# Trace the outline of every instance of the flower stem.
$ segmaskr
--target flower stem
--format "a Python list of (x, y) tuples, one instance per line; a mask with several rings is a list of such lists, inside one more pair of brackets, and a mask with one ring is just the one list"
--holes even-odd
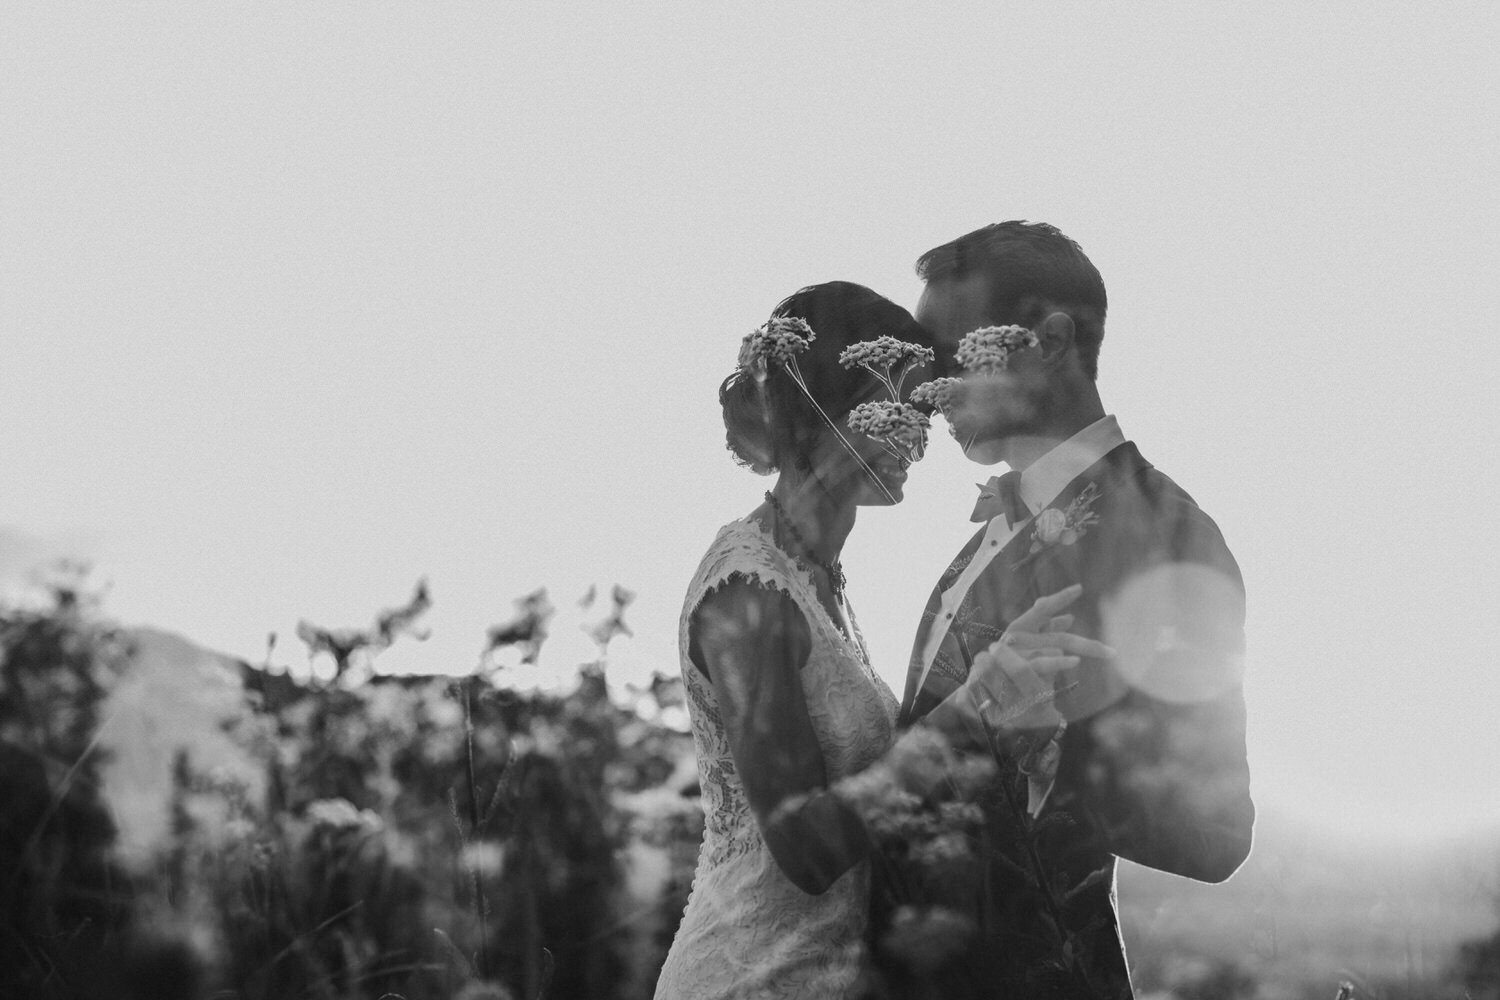
[[(479, 835), (480, 818), (473, 741), (472, 694), (474, 685), (478, 682), (477, 676), (471, 676), (462, 684), (466, 751), (465, 765), (469, 793), (470, 825), (469, 837), (473, 838)], [(479, 927), (479, 945), (477, 955), (477, 971), (481, 978), (489, 975), (488, 938), (485, 901), (482, 889), (481, 873), (476, 865), (470, 871), (474, 896), (474, 904)]]
[(895, 504), (899, 501), (876, 475), (858, 452), (829, 417), (807, 387), (794, 358), (787, 363), (787, 370), (817, 412), (845, 449), (855, 460), (867, 476), (877, 487), (890, 503)]

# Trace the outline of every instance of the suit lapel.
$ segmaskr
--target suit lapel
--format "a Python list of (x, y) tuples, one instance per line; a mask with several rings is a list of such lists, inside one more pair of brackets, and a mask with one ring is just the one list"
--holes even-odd
[[(973, 537), (943, 575), (924, 610), (908, 672), (901, 719), (903, 725), (923, 716), (964, 681), (973, 658), (1001, 636), (1006, 626), (1041, 597), (1084, 579), (1080, 545), (1050, 545), (1033, 552), (1034, 519), (1021, 527), (978, 576), (960, 604), (920, 693), (915, 688), (923, 667), (921, 656), (931, 629), (937, 625), (942, 593), (954, 582), (973, 557), (983, 537), (983, 529)], [(1114, 448), (1069, 483), (1045, 509), (1066, 509), (1090, 484), (1097, 486), (1103, 504), (1114, 486), (1149, 466), (1133, 443), (1127, 441)]]
[[(1034, 530), (1026, 531), (1026, 545), (1006, 568), (1025, 581), (1019, 606), (1007, 608), (1007, 623), (1030, 607), (1037, 599), (1078, 583), (1087, 584), (1090, 568), (1084, 558), (1091, 546), (1085, 543), (1087, 536), (1072, 545), (1057, 543), (1033, 548)], [(1045, 508), (1064, 511), (1092, 486), (1097, 491), (1097, 500), (1087, 506), (1097, 514), (1111, 507), (1121, 487), (1141, 470), (1149, 466), (1133, 443), (1127, 441), (1114, 448), (1069, 483)], [(1082, 599), (1085, 603), (1099, 596), (1085, 594)], [(1097, 522), (1090, 533), (1103, 526)]]
[(986, 531), (982, 528), (972, 536), (945, 570), (930, 595), (919, 622), (904, 688), (900, 720), (904, 724), (926, 712), (914, 713), (916, 688), (924, 668), (922, 655), (929, 637), (941, 612), (941, 596), (956, 580), (975, 555)]

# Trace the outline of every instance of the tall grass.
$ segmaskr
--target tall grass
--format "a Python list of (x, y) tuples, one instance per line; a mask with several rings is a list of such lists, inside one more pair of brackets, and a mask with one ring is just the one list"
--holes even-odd
[[(686, 734), (647, 720), (660, 704), (643, 692), (641, 710), (614, 704), (600, 663), (580, 669), (578, 690), (566, 696), (510, 691), (486, 664), (466, 679), (370, 676), (351, 656), (322, 684), (294, 678), (281, 669), (241, 664), (245, 705), (223, 724), (264, 779), (251, 782), (180, 750), (171, 765), (168, 832), (148, 861), (123, 874), (112, 851), (115, 832), (97, 789), (97, 732), (114, 673), (129, 669), (128, 648), (75, 604), (56, 603), (33, 612), (4, 612), (4, 684), (0, 688), (0, 790), (5, 794), (0, 849), (20, 862), (0, 867), (5, 917), (0, 956), (0, 997), (215, 997), (224, 1000), (403, 998), (622, 998), (648, 995), (664, 947), (624, 915), (661, 911), (649, 924), (672, 924), (680, 899), (668, 880), (642, 898), (624, 891), (631, 840), (656, 824), (628, 799), (671, 772), (691, 748)], [(672, 834), (696, 843), (698, 827)]]

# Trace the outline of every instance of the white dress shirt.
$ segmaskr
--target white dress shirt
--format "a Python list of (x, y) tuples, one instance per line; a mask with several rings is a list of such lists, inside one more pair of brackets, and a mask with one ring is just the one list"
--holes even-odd
[[(1031, 516), (1044, 509), (1077, 477), (1125, 440), (1113, 415), (1106, 415), (1059, 444), (1022, 471), (1018, 491)], [(974, 582), (998, 553), (1018, 534), (1030, 525), (1031, 518), (1010, 526), (1004, 514), (991, 518), (984, 530), (984, 536), (973, 557), (949, 589), (943, 593), (937, 615), (922, 651), (922, 671), (915, 691), (921, 691), (954, 615)]]

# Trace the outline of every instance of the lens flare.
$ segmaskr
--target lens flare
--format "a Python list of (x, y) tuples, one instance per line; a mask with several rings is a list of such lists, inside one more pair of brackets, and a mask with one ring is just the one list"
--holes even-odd
[(1113, 664), (1122, 682), (1152, 697), (1175, 703), (1195, 703), (1217, 699), (1240, 683), (1244, 669), (1242, 592), (1236, 583), (1221, 572), (1201, 563), (1161, 563), (1130, 579), (1101, 603), (1101, 639), (1119, 653)]

